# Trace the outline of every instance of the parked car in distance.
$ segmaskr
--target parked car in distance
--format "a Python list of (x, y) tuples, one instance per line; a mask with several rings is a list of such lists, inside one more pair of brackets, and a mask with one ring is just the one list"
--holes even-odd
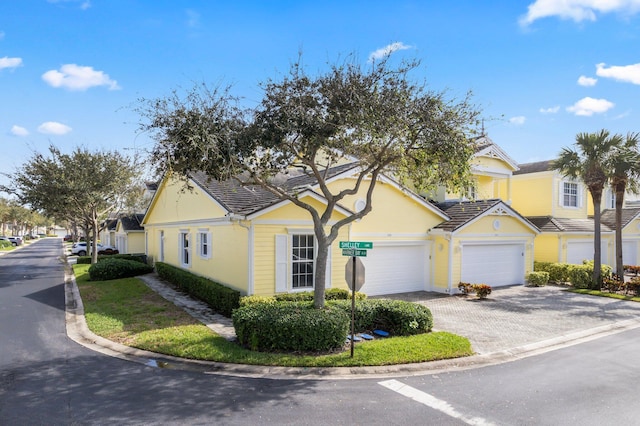
[(10, 241), (13, 246), (17, 246), (22, 245), (23, 241), (21, 237), (16, 237), (8, 236), (10, 237), (2, 236), (0, 239), (8, 241)]
[[(86, 256), (88, 252), (87, 247), (87, 242), (77, 242), (72, 245), (71, 255)], [(97, 245), (98, 255), (105, 255), (118, 254), (119, 252), (115, 247), (103, 245), (99, 243)]]
[(73, 236), (68, 234), (63, 238), (63, 241), (67, 242), (68, 241), (73, 241)]

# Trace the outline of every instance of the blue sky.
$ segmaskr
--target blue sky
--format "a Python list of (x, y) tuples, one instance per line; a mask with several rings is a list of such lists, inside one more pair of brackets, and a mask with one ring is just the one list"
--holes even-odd
[(283, 74), (301, 50), (309, 72), (327, 70), (326, 64), (353, 53), (364, 64), (377, 52), (392, 50), (394, 58), (419, 58), (423, 64), (414, 76), (427, 82), (431, 90), (446, 90), (450, 98), (462, 98), (469, 89), (483, 112), (487, 134), (519, 163), (553, 158), (561, 148), (572, 144), (577, 133), (605, 129), (622, 134), (640, 129), (640, 0), (540, 0), (376, 1), (326, 1), (4, 0), (0, 6), (0, 172), (9, 173), (37, 151), (44, 152), (51, 143), (68, 152), (78, 145), (95, 149), (149, 149), (153, 144), (147, 135), (137, 133), (138, 116), (133, 110), (137, 99), (161, 97), (180, 87), (187, 89), (198, 82), (233, 84), (233, 93), (242, 96), (249, 107), (261, 99), (259, 83)]

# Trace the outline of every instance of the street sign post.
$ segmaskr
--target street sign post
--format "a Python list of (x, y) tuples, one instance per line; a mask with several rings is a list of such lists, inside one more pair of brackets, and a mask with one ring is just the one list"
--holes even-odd
[(365, 272), (364, 265), (358, 257), (366, 257), (368, 249), (373, 249), (373, 242), (340, 241), (339, 246), (342, 250), (342, 255), (352, 257), (347, 263), (345, 269), (345, 278), (352, 292), (351, 332), (351, 357), (354, 358), (354, 343), (355, 337), (354, 333), (355, 321), (355, 293), (360, 290), (365, 281)]

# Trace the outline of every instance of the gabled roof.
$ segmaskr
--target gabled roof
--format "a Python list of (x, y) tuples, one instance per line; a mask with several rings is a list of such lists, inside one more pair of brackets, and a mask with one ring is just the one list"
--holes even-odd
[(435, 229), (440, 229), (447, 232), (454, 232), (471, 223), (485, 214), (500, 210), (520, 219), (535, 232), (539, 232), (538, 228), (528, 220), (499, 199), (488, 199), (490, 200), (468, 201), (461, 202), (459, 201), (452, 201), (434, 204), (440, 209), (446, 213), (451, 219), (436, 226)]
[(553, 170), (552, 166), (553, 160), (547, 160), (543, 161), (535, 162), (520, 164), (519, 169), (512, 174), (519, 175), (533, 173), (548, 171)]
[[(580, 219), (572, 218), (555, 218), (551, 216), (531, 216), (526, 218), (538, 227), (543, 232), (548, 232), (587, 233), (594, 233), (594, 222), (593, 218)], [(601, 222), (601, 232), (613, 232), (612, 228)]]
[[(623, 229), (632, 221), (637, 218), (640, 214), (640, 208), (622, 208), (622, 220), (621, 224)], [(607, 209), (602, 212), (601, 217), (601, 223), (615, 230), (616, 221), (615, 220), (615, 209)]]
[[(235, 179), (220, 181), (210, 178), (203, 172), (191, 173), (192, 180), (219, 203), (222, 207), (230, 213), (245, 216), (255, 213), (281, 202), (281, 198), (259, 185), (253, 184), (243, 184)], [(281, 187), (292, 195), (317, 184), (317, 180), (313, 175), (299, 172), (295, 174), (279, 176), (275, 179), (282, 179)], [(326, 171), (325, 179), (329, 180), (358, 167), (358, 163), (350, 163), (330, 168)]]
[(145, 229), (141, 224), (143, 219), (145, 215), (143, 214), (136, 214), (124, 215), (124, 214), (119, 217), (119, 220), (123, 231), (141, 231)]
[(482, 135), (476, 139), (475, 157), (485, 156), (494, 158), (498, 158), (508, 164), (515, 172), (519, 167), (516, 161), (510, 157), (507, 153), (496, 144), (486, 135)]

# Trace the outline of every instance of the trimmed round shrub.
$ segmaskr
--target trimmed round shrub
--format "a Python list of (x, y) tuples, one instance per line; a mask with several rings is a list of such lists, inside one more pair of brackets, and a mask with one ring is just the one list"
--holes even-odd
[[(425, 306), (418, 304), (399, 300), (367, 299), (368, 300), (357, 301), (355, 305), (355, 326), (356, 332), (370, 331), (376, 329), (381, 329), (387, 331), (392, 335), (405, 336), (425, 333), (430, 331), (433, 327), (433, 317), (431, 311)], [(350, 319), (351, 311), (351, 302), (339, 300), (331, 302), (331, 305), (339, 307), (345, 311)]]
[(105, 259), (91, 266), (88, 271), (91, 280), (96, 281), (103, 281), (131, 277), (149, 273), (153, 271), (153, 267), (137, 261), (123, 259), (111, 258), (109, 259)]
[(544, 286), (548, 283), (549, 279), (549, 272), (539, 271), (537, 272), (530, 272), (527, 277), (527, 280), (530, 286), (536, 287), (540, 286)]
[(239, 302), (241, 306), (245, 306), (258, 303), (277, 303), (277, 300), (272, 296), (263, 296), (253, 295), (251, 296), (245, 296), (241, 297)]
[(286, 351), (323, 352), (337, 349), (343, 347), (348, 333), (350, 318), (342, 309), (328, 305), (323, 309), (315, 309), (312, 303), (306, 302), (282, 302), (280, 303), (255, 303), (242, 306), (234, 311), (232, 315), (233, 323), (239, 343), (252, 350), (270, 352)]
[(570, 268), (569, 279), (570, 283), (576, 288), (581, 289), (585, 289), (592, 288), (594, 284), (592, 279), (593, 267), (589, 267), (588, 265), (574, 265)]

